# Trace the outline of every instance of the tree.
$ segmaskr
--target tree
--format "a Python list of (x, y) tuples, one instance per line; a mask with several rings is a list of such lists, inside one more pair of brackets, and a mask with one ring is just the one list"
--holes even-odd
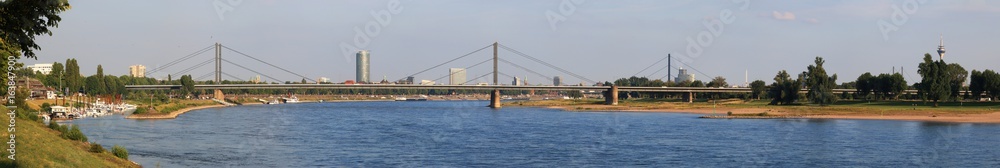
[(760, 80), (756, 80), (750, 83), (750, 84), (752, 96), (753, 97), (757, 98), (755, 99), (760, 99), (761, 94), (765, 91), (766, 84), (764, 81)]
[(182, 95), (186, 95), (194, 92), (194, 86), (195, 82), (192, 79), (191, 75), (183, 75), (180, 80), (182, 87)]
[(93, 75), (88, 77), (85, 80), (85, 89), (88, 94), (95, 95), (105, 94), (105, 84), (99, 79), (103, 77), (98, 77), (97, 75)]
[(972, 96), (971, 98), (976, 99), (980, 99), (985, 90), (984, 83), (983, 73), (979, 71), (975, 70), (973, 70), (970, 75), (970, 80), (969, 91), (971, 92)]
[(64, 80), (66, 83), (66, 87), (69, 88), (70, 92), (75, 93), (79, 90), (84, 87), (84, 79), (80, 72), (80, 70), (76, 59), (66, 59), (66, 66), (65, 73), (63, 76)]
[(872, 92), (873, 88), (872, 89), (871, 79), (875, 77), (871, 74), (872, 73), (866, 72), (858, 77), (856, 81), (857, 94), (863, 98), (867, 99), (867, 96)]
[[(60, 83), (59, 83), (62, 79), (64, 72), (64, 68), (62, 64), (58, 62), (54, 62), (52, 66), (52, 70), (48, 76), (48, 83), (45, 84), (48, 86), (59, 86)], [(62, 90), (61, 88), (57, 88), (57, 90)]]
[(897, 99), (898, 100), (900, 95), (908, 88), (907, 82), (901, 73), (894, 73), (894, 74), (888, 76), (887, 82), (889, 86), (889, 90), (885, 92), (891, 93), (893, 95), (893, 99)]
[(1000, 98), (1000, 74), (992, 70), (986, 69), (988, 70), (986, 70), (982, 72), (983, 84), (983, 88), (993, 100), (997, 100), (997, 98)]
[(965, 82), (968, 77), (968, 72), (963, 67), (956, 63), (952, 63), (947, 65), (947, 72), (949, 77), (951, 88), (950, 98), (954, 100), (958, 100), (958, 97), (963, 86)]
[(720, 87), (727, 87), (728, 85), (725, 78), (721, 76), (718, 76), (714, 78), (706, 85), (709, 87), (715, 88)]
[(14, 55), (12, 51), (22, 52), (26, 58), (36, 58), (34, 51), (42, 48), (34, 42), (36, 36), (46, 34), (51, 35), (50, 27), (58, 27), (58, 22), (62, 20), (58, 14), (71, 8), (67, 0), (7, 0), (5, 1), (0, 1), (0, 39), (0, 50), (8, 51), (1, 55), (6, 63), (9, 53), (17, 58), (20, 56)]
[(833, 103), (837, 101), (837, 96), (833, 93), (832, 89), (836, 86), (836, 80), (837, 76), (835, 73), (832, 77), (828, 76), (823, 65), (826, 62), (820, 57), (816, 57), (814, 62), (815, 64), (807, 67), (807, 71), (805, 77), (807, 86), (809, 89), (807, 93), (807, 96), (811, 102), (816, 103), (822, 105), (827, 105)]
[(934, 103), (933, 107), (937, 107), (940, 100), (945, 100), (950, 97), (951, 89), (951, 78), (948, 72), (948, 65), (943, 60), (933, 61), (930, 53), (925, 53), (924, 62), (918, 65), (918, 72), (922, 78), (919, 89), (923, 95), (923, 100), (932, 100)]
[(784, 70), (778, 72), (774, 79), (776, 81), (772, 85), (770, 90), (768, 93), (772, 100), (771, 105), (776, 105), (780, 104), (785, 105), (794, 103), (799, 97), (798, 92), (801, 88), (801, 84), (800, 80), (792, 80), (789, 74)]
[(698, 80), (693, 80), (695, 81), (691, 82), (690, 87), (704, 87), (706, 86), (702, 81)]

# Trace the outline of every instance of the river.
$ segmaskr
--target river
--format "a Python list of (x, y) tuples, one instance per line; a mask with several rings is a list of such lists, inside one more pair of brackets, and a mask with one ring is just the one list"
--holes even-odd
[(585, 166), (608, 167), (662, 167), (666, 166), (731, 167), (834, 167), (857, 166), (894, 167), (995, 167), (1000, 165), (1000, 125), (866, 120), (785, 119), (753, 120), (699, 119), (695, 114), (623, 112), (572, 112), (541, 108), (506, 107), (499, 110), (486, 108), (487, 101), (427, 101), (423, 102), (353, 102), (253, 105), (192, 111), (171, 120), (131, 120), (118, 116), (82, 119), (69, 122), (78, 125), (91, 141), (97, 142), (109, 149), (114, 144), (124, 145), (130, 153), (130, 159), (147, 167), (388, 167), (578, 167)]

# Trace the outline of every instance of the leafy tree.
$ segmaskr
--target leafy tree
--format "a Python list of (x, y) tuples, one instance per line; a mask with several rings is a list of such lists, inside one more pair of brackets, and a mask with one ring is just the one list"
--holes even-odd
[(704, 87), (706, 86), (702, 81), (698, 80), (693, 80), (695, 81), (691, 82), (690, 87)]
[(712, 88), (721, 87), (727, 87), (728, 85), (727, 81), (726, 83), (726, 78), (725, 78), (721, 76), (718, 76), (714, 78), (706, 85), (709, 87), (714, 87)]
[(71, 8), (67, 0), (8, 0), (4, 1), (0, 1), (0, 39), (0, 50), (6, 51), (2, 56), (5, 62), (9, 54), (20, 57), (11, 53), (11, 51), (23, 52), (25, 58), (36, 58), (36, 54), (32, 51), (41, 49), (41, 47), (35, 43), (35, 36), (46, 34), (51, 35), (50, 27), (58, 27), (58, 22), (62, 20), (58, 14)]
[(756, 80), (750, 83), (750, 84), (752, 96), (753, 97), (757, 98), (755, 99), (760, 99), (760, 97), (765, 90), (766, 88), (766, 84), (764, 81), (760, 80)]
[(982, 72), (983, 84), (983, 91), (984, 89), (987, 93), (988, 91), (988, 96), (992, 98), (995, 102), (999, 97), (1000, 99), (1000, 74), (992, 70), (991, 70), (986, 69), (988, 70), (986, 70)]
[(918, 72), (922, 78), (919, 89), (923, 95), (923, 100), (932, 100), (934, 103), (934, 107), (938, 107), (938, 101), (945, 100), (950, 97), (952, 78), (948, 72), (948, 65), (942, 60), (934, 61), (929, 53), (927, 53), (924, 58), (924, 62), (919, 64), (918, 68)]
[(833, 103), (837, 101), (837, 96), (833, 93), (832, 89), (836, 86), (837, 75), (835, 73), (832, 77), (828, 76), (823, 65), (826, 62), (820, 57), (816, 57), (814, 62), (816, 63), (807, 67), (806, 78), (806, 83), (809, 89), (807, 93), (807, 96), (811, 102), (816, 103), (822, 105), (828, 105)]
[(774, 79), (776, 81), (772, 85), (770, 90), (768, 93), (772, 100), (771, 105), (776, 105), (781, 104), (785, 105), (794, 103), (799, 97), (798, 92), (801, 88), (801, 82), (796, 80), (792, 80), (789, 74), (784, 70), (778, 72)]
[(85, 84), (86, 92), (89, 94), (95, 95), (106, 94), (105, 89), (105, 85), (102, 81), (103, 77), (100, 77), (96, 75), (88, 76), (85, 80)]
[(180, 80), (182, 86), (181, 93), (182, 95), (186, 95), (194, 92), (194, 87), (195, 83), (190, 75), (182, 75), (181, 79)]
[(69, 88), (70, 92), (75, 93), (79, 90), (83, 88), (85, 84), (85, 80), (80, 72), (80, 68), (78, 64), (76, 58), (72, 59), (66, 59), (66, 68), (64, 76), (64, 80), (66, 83), (66, 87)]
[(957, 100), (961, 90), (969, 74), (963, 67), (956, 63), (948, 64), (947, 69), (948, 76), (950, 77), (950, 89), (951, 87), (950, 99)]
[(858, 95), (862, 97), (862, 98), (866, 98), (871, 93), (873, 89), (873, 85), (871, 84), (872, 80), (871, 79), (875, 77), (871, 74), (872, 73), (866, 72), (858, 77), (856, 81), (856, 85), (855, 87), (857, 90)]
[(980, 99), (985, 90), (984, 83), (983, 72), (981, 72), (977, 70), (973, 70), (970, 75), (970, 80), (969, 91), (971, 92), (972, 96), (971, 98), (976, 99)]

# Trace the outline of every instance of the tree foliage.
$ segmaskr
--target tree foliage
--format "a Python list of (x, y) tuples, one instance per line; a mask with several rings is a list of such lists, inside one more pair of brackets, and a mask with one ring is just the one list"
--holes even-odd
[[(4, 1), (0, 1), (0, 50), (8, 51), (3, 53), (14, 53), (9, 51), (18, 51), (24, 54), (25, 58), (36, 58), (34, 51), (42, 48), (34, 42), (36, 36), (45, 34), (50, 35), (52, 34), (48, 27), (58, 27), (58, 22), (62, 20), (58, 14), (71, 8), (67, 0), (8, 0)], [(1, 56), (6, 59), (8, 55)]]
[(766, 84), (764, 81), (760, 80), (756, 80), (750, 83), (751, 91), (751, 96), (757, 99), (760, 99), (761, 94), (762, 95), (766, 88)]
[(726, 78), (725, 78), (721, 76), (716, 76), (718, 77), (713, 78), (710, 82), (706, 84), (708, 88), (709, 87), (715, 88), (720, 87), (727, 87), (730, 85), (726, 82)]
[(807, 93), (807, 96), (812, 103), (823, 105), (828, 105), (837, 101), (837, 96), (834, 94), (832, 89), (836, 86), (837, 75), (828, 76), (823, 65), (826, 62), (820, 57), (816, 57), (814, 62), (815, 64), (807, 67), (806, 76), (806, 84), (809, 89)]
[(784, 70), (778, 72), (774, 79), (774, 83), (772, 83), (768, 95), (772, 98), (771, 105), (786, 105), (794, 103), (799, 97), (798, 91), (801, 89), (801, 80), (793, 80), (788, 73)]
[(938, 107), (938, 102), (949, 98), (951, 93), (952, 80), (953, 78), (949, 72), (949, 66), (942, 60), (934, 61), (929, 53), (926, 53), (923, 62), (919, 64), (918, 72), (922, 78), (918, 89), (922, 94), (922, 98), (925, 100), (932, 100), (934, 103), (934, 107)]

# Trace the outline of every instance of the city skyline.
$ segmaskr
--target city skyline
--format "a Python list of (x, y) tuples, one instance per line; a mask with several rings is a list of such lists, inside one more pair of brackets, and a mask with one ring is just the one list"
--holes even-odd
[[(864, 72), (887, 73), (903, 68), (908, 81), (919, 81), (916, 68), (924, 53), (935, 54), (942, 35), (949, 40), (947, 62), (962, 64), (968, 70), (998, 69), (992, 64), (1000, 61), (987, 37), (1000, 35), (991, 19), (1000, 15), (1000, 5), (996, 1), (930, 1), (914, 4), (919, 8), (898, 12), (907, 1), (853, 1), (788, 3), (752, 0), (745, 9), (741, 2), (658, 1), (603, 2), (599, 1), (570, 2), (574, 12), (560, 11), (561, 1), (452, 2), (447, 5), (462, 7), (445, 9), (433, 8), (445, 2), (398, 1), (396, 8), (391, 7), (392, 1), (301, 1), (297, 2), (245, 1), (239, 4), (227, 4), (232, 10), (220, 10), (213, 2), (116, 2), (72, 1), (73, 9), (64, 13), (60, 27), (53, 29), (53, 36), (39, 36), (39, 60), (20, 60), (26, 64), (61, 62), (68, 58), (79, 58), (82, 74), (93, 74), (98, 63), (106, 67), (124, 67), (138, 63), (154, 68), (195, 51), (203, 46), (218, 42), (306, 76), (325, 76), (336, 82), (355, 78), (354, 55), (344, 55), (342, 44), (354, 45), (357, 31), (374, 22), (379, 30), (361, 50), (371, 50), (379, 54), (370, 60), (370, 75), (387, 76), (393, 81), (496, 41), (570, 71), (598, 81), (609, 81), (630, 76), (669, 54), (674, 54), (674, 67), (691, 68), (698, 80), (707, 81), (716, 76), (737, 79), (747, 73), (748, 79), (769, 81), (777, 71), (801, 72), (816, 55), (828, 59), (828, 71), (841, 77), (837, 82), (847, 82)], [(564, 76), (563, 83), (577, 83), (582, 80), (527, 61), (509, 52), (500, 52), (500, 57), (526, 66), (547, 75), (542, 78), (501, 63), (501, 70), (515, 76), (531, 75), (532, 79), (551, 79), (555, 76)], [(492, 53), (478, 53), (447, 66), (464, 67), (490, 57)], [(271, 75), (287, 81), (299, 81), (298, 77), (268, 69)], [(433, 70), (438, 73), (419, 74), (415, 79), (431, 79), (442, 75), (443, 70)], [(667, 74), (650, 70), (637, 74), (659, 79)], [(698, 38), (709, 43), (695, 45), (695, 55), (689, 54), (690, 39), (698, 43)], [(107, 69), (106, 74), (126, 75), (126, 69)], [(235, 76), (251, 76), (256, 74), (229, 68)], [(96, 38), (108, 39), (106, 43), (95, 44), (86, 42)], [(239, 62), (237, 54), (224, 53), (223, 57)], [(487, 72), (488, 65), (468, 70), (476, 72)], [(126, 21), (130, 26), (106, 27)], [(714, 21), (723, 22), (717, 27), (705, 27)], [(147, 9), (141, 13), (129, 13), (135, 8)], [(453, 23), (449, 27), (426, 23)], [(534, 83), (552, 83), (548, 81), (535, 80)], [(600, 67), (611, 64), (625, 67)], [(261, 65), (248, 65), (257, 68), (268, 68)], [(719, 15), (729, 10), (732, 15)], [(712, 36), (701, 36), (705, 32)]]

